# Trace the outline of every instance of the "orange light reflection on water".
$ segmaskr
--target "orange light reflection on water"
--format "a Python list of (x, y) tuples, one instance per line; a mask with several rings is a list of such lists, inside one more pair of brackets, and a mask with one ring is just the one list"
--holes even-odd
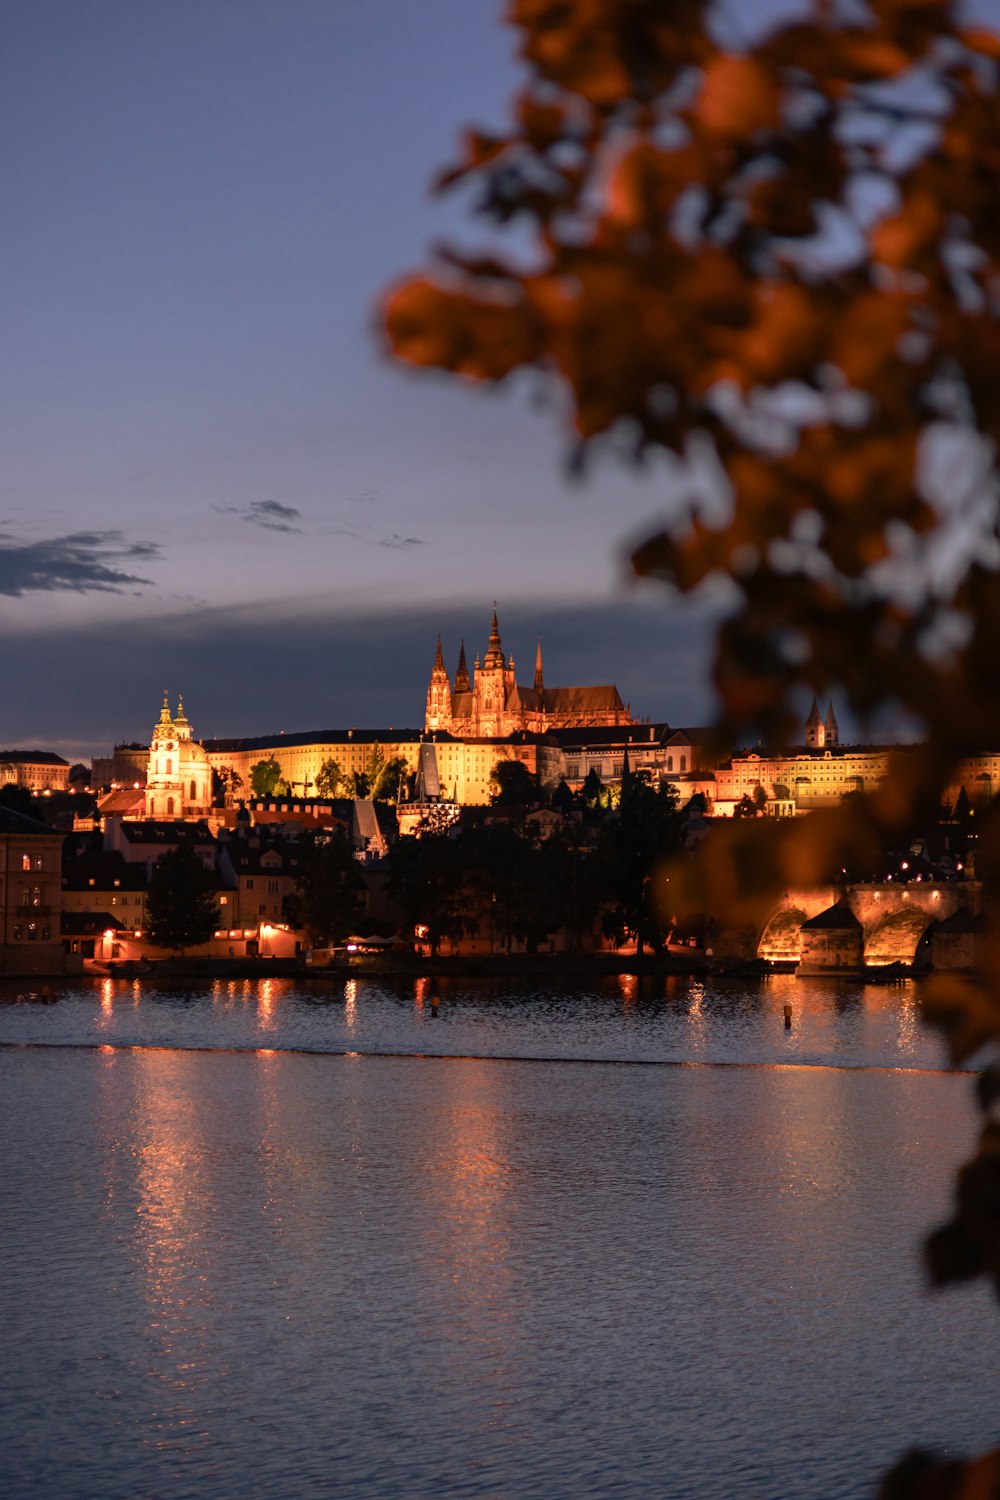
[(275, 1024), (274, 1009), (276, 996), (274, 980), (264, 979), (259, 982), (257, 1000), (258, 1024), (262, 1030), (272, 1030)]
[(345, 1015), (345, 1024), (348, 1031), (352, 1033), (357, 1029), (357, 980), (352, 978), (347, 980), (344, 987)]

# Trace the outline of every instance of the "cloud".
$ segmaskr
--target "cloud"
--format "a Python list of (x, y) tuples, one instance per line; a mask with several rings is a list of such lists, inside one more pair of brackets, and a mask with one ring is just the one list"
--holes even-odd
[(412, 546), (424, 545), (423, 539), (410, 536), (401, 536), (395, 533), (391, 533), (378, 538), (376, 545), (387, 548), (402, 548)]
[(347, 537), (367, 545), (391, 549), (397, 549), (425, 545), (424, 539), (413, 536), (406, 536), (393, 532), (382, 532), (368, 523), (343, 523), (330, 528), (333, 535)]
[(243, 521), (274, 532), (302, 534), (302, 527), (291, 523), (302, 520), (302, 513), (294, 507), (272, 500), (250, 502), (244, 506), (218, 506), (212, 507), (221, 513), (236, 515)]
[(18, 597), (30, 592), (119, 593), (149, 585), (152, 581), (121, 566), (151, 561), (162, 555), (156, 545), (144, 542), (128, 542), (119, 530), (76, 532), (63, 537), (21, 543), (9, 533), (0, 532), (0, 595)]

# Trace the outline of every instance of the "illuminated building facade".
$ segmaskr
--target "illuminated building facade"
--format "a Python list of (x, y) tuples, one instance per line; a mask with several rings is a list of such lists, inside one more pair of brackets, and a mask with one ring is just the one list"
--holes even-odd
[(481, 663), (477, 656), (470, 678), (463, 642), (453, 686), (444, 664), (440, 637), (426, 699), (425, 731), (443, 731), (459, 739), (505, 738), (517, 733), (541, 734), (553, 729), (575, 729), (627, 725), (633, 720), (614, 685), (555, 688), (545, 687), (541, 645), (539, 641), (532, 686), (516, 683), (514, 659), (503, 652), (495, 606), (487, 649)]
[(39, 750), (0, 750), (0, 785), (12, 784), (26, 789), (33, 793), (48, 791), (67, 791), (70, 763), (53, 753)]
[(208, 818), (212, 804), (212, 771), (205, 750), (193, 740), (191, 727), (183, 711), (183, 701), (179, 701), (176, 718), (171, 716), (167, 698), (165, 693), (163, 704), (152, 738), (147, 768), (143, 812), (147, 820)]
[(63, 951), (60, 932), (61, 910), (61, 854), (63, 837), (37, 821), (6, 808), (0, 808), (0, 973), (13, 975), (28, 974), (60, 974), (63, 969)]

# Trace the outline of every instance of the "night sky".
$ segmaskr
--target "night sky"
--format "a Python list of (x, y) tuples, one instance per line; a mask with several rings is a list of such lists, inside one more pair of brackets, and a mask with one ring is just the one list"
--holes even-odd
[(453, 670), (462, 635), (471, 655), (484, 649), (494, 597), (505, 639), (529, 682), (540, 631), (551, 685), (615, 680), (636, 713), (692, 724), (710, 714), (705, 627), (655, 591), (628, 585), (624, 546), (658, 522), (673, 479), (665, 463), (642, 477), (606, 458), (583, 485), (564, 480), (565, 437), (556, 410), (538, 411), (526, 379), (493, 392), (390, 365), (380, 349), (372, 313), (380, 292), (423, 263), (433, 239), (463, 231), (462, 204), (428, 198), (431, 175), (451, 158), (463, 124), (499, 125), (518, 79), (514, 32), (498, 24), (497, 0), (87, 0), (7, 0), (0, 15), (4, 214), (0, 414), (5, 462), (0, 491), (0, 690), (4, 705), (0, 743), (50, 747), (72, 757), (150, 734), (164, 687), (183, 694), (197, 734), (222, 735), (343, 726), (419, 725), (438, 631)]

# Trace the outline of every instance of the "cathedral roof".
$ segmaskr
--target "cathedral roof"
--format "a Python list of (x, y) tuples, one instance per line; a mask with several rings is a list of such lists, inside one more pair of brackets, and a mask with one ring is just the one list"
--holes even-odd
[(614, 684), (603, 685), (561, 688), (545, 688), (541, 695), (542, 705), (547, 712), (562, 714), (576, 714), (614, 711), (625, 712), (625, 706)]

